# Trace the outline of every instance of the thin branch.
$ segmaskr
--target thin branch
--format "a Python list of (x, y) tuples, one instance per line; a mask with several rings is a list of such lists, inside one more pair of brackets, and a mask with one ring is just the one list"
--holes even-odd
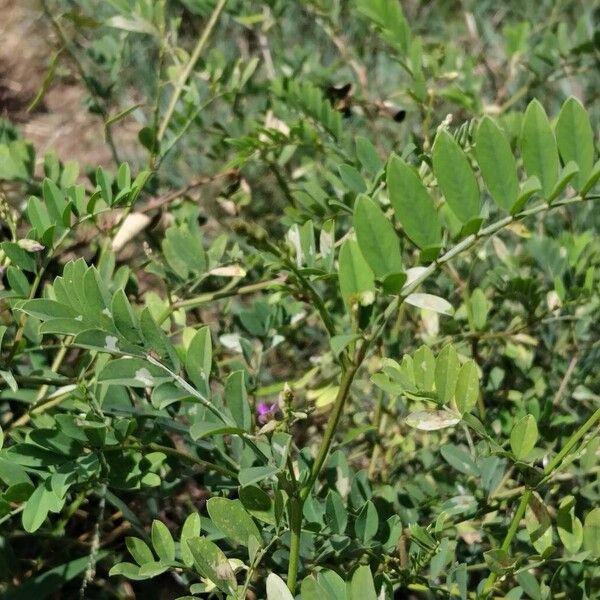
[(220, 15), (224, 8), (227, 0), (219, 0), (212, 13), (193, 51), (176, 84), (168, 106), (157, 133), (157, 141), (160, 143), (170, 122), (179, 99), (197, 61), (205, 47), (216, 24)]

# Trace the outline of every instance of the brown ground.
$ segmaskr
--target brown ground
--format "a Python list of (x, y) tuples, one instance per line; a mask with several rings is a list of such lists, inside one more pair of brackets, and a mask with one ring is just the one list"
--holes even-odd
[[(104, 142), (103, 124), (100, 118), (90, 114), (81, 103), (86, 92), (73, 75), (75, 71), (68, 56), (63, 52), (53, 83), (40, 104), (31, 113), (26, 110), (35, 97), (44, 79), (53, 53), (57, 48), (55, 35), (35, 0), (0, 0), (0, 116), (7, 117), (18, 124), (22, 137), (32, 142), (39, 157), (53, 148), (61, 160), (77, 159), (83, 164), (110, 166), (112, 160), (109, 148)], [(120, 126), (116, 134), (120, 148), (130, 146), (136, 135), (136, 124), (129, 120), (126, 127)]]

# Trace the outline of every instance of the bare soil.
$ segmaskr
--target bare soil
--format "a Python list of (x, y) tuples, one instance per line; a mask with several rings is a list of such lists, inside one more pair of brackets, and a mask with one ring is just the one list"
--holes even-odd
[[(0, 111), (0, 115), (18, 124), (22, 137), (32, 142), (39, 159), (48, 151), (53, 149), (62, 161), (77, 159), (82, 164), (110, 166), (112, 160), (109, 148), (104, 142), (104, 130), (101, 118), (88, 112), (83, 103), (87, 92), (73, 75), (75, 71), (69, 57), (63, 52), (54, 80), (40, 103), (30, 112), (28, 108), (43, 83), (53, 54), (57, 48), (55, 34), (35, 0), (0, 0)], [(127, 127), (115, 132), (120, 142), (134, 141), (137, 132)]]

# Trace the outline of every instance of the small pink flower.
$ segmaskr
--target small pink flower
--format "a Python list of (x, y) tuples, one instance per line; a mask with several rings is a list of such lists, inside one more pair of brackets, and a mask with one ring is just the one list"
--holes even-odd
[(279, 411), (279, 407), (277, 403), (266, 403), (262, 402), (258, 404), (256, 409), (257, 413), (257, 419), (259, 423), (263, 425), (277, 417)]

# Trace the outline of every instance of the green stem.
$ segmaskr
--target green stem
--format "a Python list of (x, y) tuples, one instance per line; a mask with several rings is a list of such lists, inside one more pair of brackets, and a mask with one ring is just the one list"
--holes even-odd
[[(499, 220), (480, 230), (476, 233), (468, 236), (440, 257), (434, 261), (413, 281), (402, 290), (401, 297), (404, 298), (414, 291), (437, 270), (438, 266), (442, 265), (473, 246), (482, 239), (489, 237), (497, 233), (514, 222), (519, 221), (527, 217), (552, 210), (558, 208), (580, 203), (599, 199), (600, 195), (587, 195), (556, 201), (551, 204), (545, 202), (528, 209), (522, 211), (514, 215), (510, 215)], [(386, 315), (392, 305), (397, 304), (395, 299), (386, 310)]]
[[(179, 459), (190, 463), (201, 468), (206, 471), (211, 471), (219, 473), (232, 479), (236, 479), (237, 475), (234, 471), (222, 466), (200, 458), (180, 450), (176, 448), (170, 447), (155, 443), (147, 444), (135, 444), (127, 445), (126, 448), (131, 449), (150, 450), (163, 453), (167, 455), (175, 457)], [(106, 448), (105, 451), (121, 451), (122, 447), (118, 446), (113, 448)]]
[(598, 408), (579, 429), (572, 434), (563, 448), (546, 467), (544, 470), (544, 481), (558, 468), (564, 459), (571, 451), (575, 446), (594, 425), (600, 421), (600, 408)]
[(333, 408), (328, 420), (324, 434), (314, 463), (308, 481), (302, 489), (300, 495), (303, 502), (306, 499), (318, 477), (327, 458), (345, 403), (350, 391), (351, 384), (365, 354), (361, 352), (363, 356), (344, 371), (342, 377)]
[(329, 417), (328, 421), (309, 479), (299, 491), (298, 495), (290, 498), (289, 511), (290, 533), (291, 537), (290, 548), (290, 555), (288, 567), (288, 588), (293, 594), (295, 589), (298, 571), (299, 551), (302, 522), (303, 505), (317, 479), (326, 460), (347, 398), (355, 375), (365, 356), (369, 344), (366, 340), (360, 348), (355, 361), (343, 371), (342, 377), (332, 412)]
[(219, 17), (225, 6), (227, 0), (219, 0), (212, 13), (192, 53), (177, 82), (164, 116), (158, 130), (156, 138), (158, 143), (161, 141), (171, 120), (178, 101), (189, 78), (193, 69), (199, 58), (217, 22)]
[[(511, 543), (518, 529), (521, 519), (522, 519), (532, 494), (532, 490), (527, 490), (523, 495), (517, 509), (514, 514), (507, 533), (501, 546), (501, 550), (508, 552)], [(483, 588), (484, 595), (488, 594), (492, 591), (497, 578), (497, 573), (490, 573)]]
[[(540, 483), (540, 485), (544, 483), (561, 464), (564, 459), (575, 447), (588, 431), (600, 421), (600, 408), (598, 408), (586, 421), (583, 425), (572, 434), (562, 449), (544, 469), (544, 478)], [(527, 490), (523, 495), (512, 520), (505, 538), (502, 544), (501, 549), (508, 552), (511, 543), (517, 531), (520, 522), (524, 514), (532, 494), (532, 490)], [(484, 594), (489, 594), (492, 590), (497, 578), (496, 573), (490, 573), (483, 590)]]
[(175, 310), (182, 308), (194, 308), (213, 301), (226, 298), (254, 293), (284, 283), (284, 279), (280, 277), (271, 280), (263, 281), (248, 285), (235, 289), (224, 289), (199, 295), (189, 299), (178, 301), (167, 307), (157, 319), (158, 324), (162, 324)]
[(48, 7), (46, 0), (42, 0), (41, 4), (45, 16), (49, 19), (54, 30), (61, 42), (73, 61), (83, 83), (90, 94), (94, 99), (96, 106), (102, 117), (105, 131), (106, 141), (109, 147), (115, 165), (119, 167), (120, 161), (118, 153), (112, 134), (108, 113), (102, 99), (98, 94), (95, 88), (86, 72), (85, 68), (78, 55), (76, 50), (64, 31), (60, 23), (54, 16)]
[(284, 263), (294, 274), (299, 281), (301, 285), (302, 290), (308, 294), (319, 314), (323, 324), (330, 338), (335, 337), (336, 333), (335, 325), (331, 316), (325, 305), (323, 300), (310, 281), (309, 282), (300, 271), (293, 263), (293, 262), (285, 257), (282, 257)]
[(290, 554), (289, 558), (287, 582), (288, 588), (292, 594), (294, 594), (296, 585), (298, 569), (300, 540), (301, 536), (302, 516), (304, 499), (297, 497), (290, 498), (289, 508), (290, 530), (291, 541), (290, 542)]

